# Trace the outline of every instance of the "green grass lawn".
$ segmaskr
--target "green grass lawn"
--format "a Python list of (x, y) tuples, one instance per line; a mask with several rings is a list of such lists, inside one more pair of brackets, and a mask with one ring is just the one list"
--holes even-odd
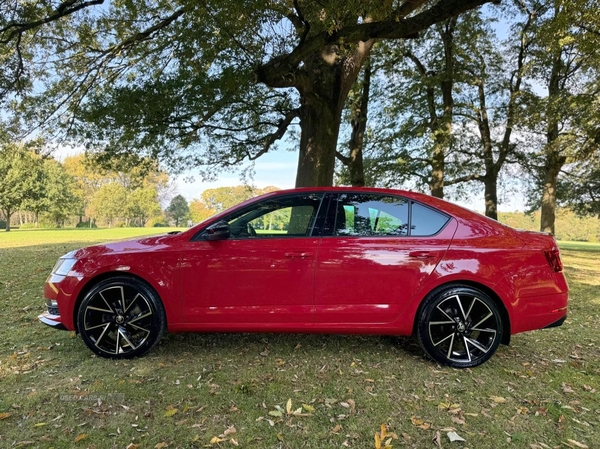
[[(374, 434), (385, 423), (396, 436), (391, 446), (417, 448), (436, 447), (434, 440), (440, 439), (441, 447), (496, 448), (598, 447), (600, 434), (600, 347), (597, 324), (600, 317), (600, 246), (561, 243), (562, 253), (572, 291), (569, 318), (563, 327), (515, 335), (510, 347), (503, 346), (491, 360), (477, 369), (453, 370), (427, 360), (413, 340), (387, 337), (253, 334), (210, 335), (196, 334), (167, 335), (159, 346), (142, 359), (117, 362), (94, 357), (77, 336), (41, 325), (35, 317), (43, 311), (42, 284), (58, 256), (72, 249), (91, 243), (165, 231), (161, 229), (103, 229), (99, 230), (15, 231), (0, 235), (0, 303), (3, 321), (0, 330), (0, 447), (162, 448), (167, 447), (324, 448), (337, 447), (374, 448)], [(452, 430), (465, 439), (465, 443), (450, 443), (446, 433)]]

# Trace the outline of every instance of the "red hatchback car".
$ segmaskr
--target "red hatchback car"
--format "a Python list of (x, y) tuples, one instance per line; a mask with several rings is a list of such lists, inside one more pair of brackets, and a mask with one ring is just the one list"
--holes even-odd
[(38, 318), (48, 326), (77, 331), (91, 350), (102, 357), (127, 358), (143, 355), (157, 343), (166, 332), (303, 332), (414, 335), (426, 353), (436, 361), (458, 368), (477, 366), (491, 357), (501, 342), (508, 345), (511, 334), (561, 325), (567, 316), (568, 289), (555, 239), (547, 234), (516, 230), (443, 200), (414, 192), (365, 188), (310, 188), (274, 192), (246, 201), (184, 232), (88, 247), (68, 253), (59, 259), (44, 287), (48, 311)]

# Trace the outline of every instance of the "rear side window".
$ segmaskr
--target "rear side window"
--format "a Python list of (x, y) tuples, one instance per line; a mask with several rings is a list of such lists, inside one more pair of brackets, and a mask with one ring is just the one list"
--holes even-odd
[(408, 200), (398, 197), (364, 194), (341, 194), (338, 199), (334, 235), (343, 236), (396, 236), (407, 235), (408, 229)]
[(437, 234), (447, 222), (449, 217), (443, 213), (421, 204), (401, 197), (375, 194), (359, 194), (350, 193), (338, 195), (337, 201), (332, 201), (331, 207), (335, 207), (335, 213), (331, 215), (333, 226), (326, 224), (325, 235), (344, 236), (429, 236)]
[(411, 225), (410, 236), (429, 236), (437, 234), (444, 226), (449, 219), (446, 215), (419, 203), (413, 202), (411, 209)]

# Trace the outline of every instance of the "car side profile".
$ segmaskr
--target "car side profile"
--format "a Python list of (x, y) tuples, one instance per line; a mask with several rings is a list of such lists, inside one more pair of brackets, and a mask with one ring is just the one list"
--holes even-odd
[(474, 367), (489, 359), (501, 343), (508, 344), (512, 334), (561, 325), (567, 316), (568, 289), (557, 245), (552, 235), (516, 230), (451, 203), (419, 193), (389, 189), (329, 187), (275, 191), (247, 201), (217, 215), (184, 232), (88, 247), (70, 252), (60, 258), (43, 287), (48, 311), (38, 317), (46, 325), (78, 332), (87, 346), (97, 355), (110, 358), (129, 358), (144, 355), (168, 332), (270, 332), (370, 334), (414, 336), (431, 359), (457, 368)]

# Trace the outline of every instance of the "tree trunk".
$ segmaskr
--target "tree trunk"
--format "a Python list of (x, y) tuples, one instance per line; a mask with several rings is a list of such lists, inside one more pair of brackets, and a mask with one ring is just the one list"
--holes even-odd
[(485, 209), (485, 214), (486, 216), (495, 220), (498, 220), (498, 215), (497, 206), (498, 202), (497, 191), (497, 177), (493, 173), (489, 175), (491, 176), (486, 176), (484, 180)]
[(446, 148), (443, 143), (436, 143), (434, 147), (431, 163), (432, 169), (430, 183), (429, 181), (430, 192), (432, 196), (443, 199), (444, 195), (444, 183), (445, 161), (445, 152)]
[(356, 110), (351, 111), (351, 124), (352, 128), (349, 145), (350, 153), (348, 158), (343, 161), (348, 168), (351, 185), (359, 187), (365, 186), (364, 159), (363, 160), (364, 148), (364, 139), (368, 115), (368, 107), (370, 96), (370, 86), (372, 73), (370, 59), (367, 59), (365, 65), (361, 93)]
[(556, 150), (549, 150), (547, 157), (542, 189), (541, 212), (541, 225), (540, 230), (543, 232), (548, 232), (555, 235), (555, 226), (557, 190), (558, 178), (560, 171), (566, 160), (565, 156), (560, 156)]
[(12, 211), (7, 209), (6, 208), (3, 212), (6, 218), (5, 229), (6, 232), (8, 232), (11, 230), (10, 226), (10, 222), (12, 214)]
[(336, 45), (329, 46), (320, 53), (305, 61), (305, 78), (296, 85), (301, 98), (300, 117), (301, 134), (298, 167), (295, 187), (324, 186), (331, 186), (333, 182), (337, 144), (342, 113), (348, 95), (358, 76), (363, 63), (368, 57), (374, 41), (360, 42), (354, 51), (347, 55)]
[(338, 106), (324, 102), (311, 102), (302, 105), (300, 109), (300, 117), (301, 135), (298, 166), (296, 180), (296, 187), (331, 186), (333, 182), (336, 149), (341, 116), (338, 112)]
[(551, 110), (553, 101), (556, 101), (561, 91), (560, 83), (564, 76), (563, 71), (565, 67), (561, 57), (561, 52), (554, 57), (548, 88), (548, 99), (549, 109), (547, 112), (548, 121), (547, 130), (547, 140), (545, 150), (545, 154), (546, 158), (543, 175), (542, 197), (541, 206), (541, 222), (540, 231), (555, 234), (556, 194), (559, 173), (566, 161), (566, 157), (561, 154), (561, 149), (558, 141), (560, 134), (559, 122), (556, 116), (557, 112)]

